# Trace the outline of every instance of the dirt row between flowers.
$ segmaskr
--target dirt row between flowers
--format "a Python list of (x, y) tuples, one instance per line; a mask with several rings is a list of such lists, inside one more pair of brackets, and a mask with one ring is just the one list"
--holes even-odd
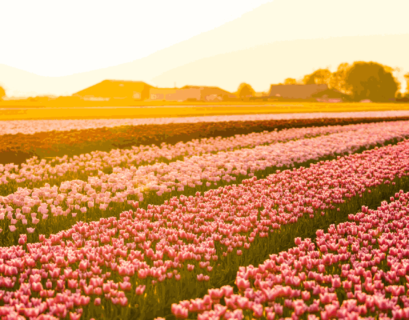
[[(47, 239), (42, 238), (42, 244), (27, 244), (27, 254), (24, 248), (4, 248), (1, 257), (25, 270), (36, 266), (41, 272), (41, 276), (29, 277), (34, 297), (48, 297), (47, 304), (41, 306), (41, 310), (48, 310), (57, 316), (67, 316), (67, 310), (75, 312), (69, 301), (84, 308), (83, 314), (84, 318), (97, 317), (111, 319), (115, 317), (151, 319), (156, 316), (168, 316), (172, 303), (201, 296), (210, 288), (231, 284), (240, 265), (257, 264), (257, 259), (264, 260), (268, 254), (288, 248), (296, 236), (308, 236), (318, 228), (325, 228), (332, 223), (342, 222), (348, 214), (356, 212), (363, 204), (378, 203), (399, 190), (408, 188), (408, 166), (407, 161), (408, 141), (398, 145), (381, 148), (296, 170), (277, 173), (262, 180), (252, 179), (243, 181), (243, 185), (233, 186), (207, 191), (203, 196), (174, 198), (164, 204), (122, 213), (119, 220), (113, 217), (89, 224), (79, 223), (71, 229)], [(17, 279), (8, 281), (9, 289), (8, 299), (21, 299), (13, 294), (16, 290)], [(102, 271), (105, 296), (101, 297), (99, 280), (91, 280)], [(128, 253), (135, 243), (134, 235), (143, 249), (145, 257), (133, 249)], [(68, 276), (57, 281), (63, 267), (66, 271), (69, 264), (72, 271), (63, 272)], [(55, 290), (69, 287), (54, 299)], [(61, 301), (69, 303), (57, 308), (52, 307)], [(19, 289), (20, 296), (27, 286), (23, 276), (24, 288)], [(76, 290), (87, 292), (83, 299)], [(22, 266), (19, 259), (27, 261), (26, 267)], [(19, 250), (18, 258), (13, 255), (13, 250)], [(58, 277), (48, 279), (48, 272)], [(8, 267), (6, 273), (14, 272)], [(206, 259), (206, 254), (210, 255), (211, 260)], [(140, 237), (144, 230), (145, 239)], [(218, 220), (216, 225), (210, 220)], [(149, 248), (152, 244), (156, 252)], [(88, 284), (88, 274), (92, 278)], [(78, 287), (78, 274), (81, 279)], [(178, 216), (188, 218), (180, 220)]]
[(133, 146), (154, 144), (159, 145), (164, 142), (174, 144), (181, 141), (185, 142), (193, 139), (197, 139), (221, 136), (222, 137), (229, 137), (239, 134), (278, 130), (289, 128), (295, 128), (315, 126), (340, 125), (389, 121), (408, 120), (408, 117), (381, 118), (351, 118), (329, 119), (302, 119), (255, 121), (238, 121), (203, 123), (170, 124), (156, 125), (124, 126), (112, 128), (103, 128), (80, 130), (43, 132), (32, 134), (12, 134), (1, 135), (0, 144), (0, 164), (14, 163), (20, 164), (35, 156), (41, 159), (49, 157), (61, 157), (65, 155), (72, 156), (97, 151), (108, 151), (119, 148), (129, 148)]

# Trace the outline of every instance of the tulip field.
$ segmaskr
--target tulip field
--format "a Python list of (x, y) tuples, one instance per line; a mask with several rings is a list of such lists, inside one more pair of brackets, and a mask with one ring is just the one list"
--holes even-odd
[[(198, 319), (229, 318), (237, 319), (247, 317), (274, 319), (288, 316), (297, 317), (332, 319), (384, 318), (405, 319), (409, 318), (409, 300), (407, 291), (408, 271), (408, 206), (409, 194), (401, 191), (390, 198), (390, 202), (383, 201), (376, 211), (363, 206), (361, 212), (347, 216), (349, 222), (330, 225), (327, 232), (321, 229), (316, 230), (316, 240), (296, 238), (294, 248), (274, 254), (256, 267), (252, 265), (239, 267), (235, 283), (239, 291), (235, 293), (233, 287), (228, 285), (208, 290), (208, 294), (201, 298), (186, 300), (172, 306), (172, 313), (181, 318), (186, 318), (190, 313), (198, 315)], [(220, 305), (222, 298), (225, 303)]]
[[(409, 119), (397, 112), (383, 113), (373, 112), (369, 115), (304, 116), (275, 120), (258, 114), (251, 120), (244, 119), (178, 120), (168, 123), (134, 123), (124, 127), (124, 122), (80, 123), (55, 121), (42, 129), (34, 121), (27, 132), (20, 123), (0, 125), (0, 318), (5, 319), (238, 319), (409, 319)], [(3, 160), (19, 152), (21, 156), (17, 162)]]

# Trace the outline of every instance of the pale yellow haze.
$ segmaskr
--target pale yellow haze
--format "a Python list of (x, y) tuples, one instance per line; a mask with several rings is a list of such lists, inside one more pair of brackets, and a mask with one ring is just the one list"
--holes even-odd
[(235, 91), (241, 82), (248, 82), (257, 91), (266, 91), (272, 83), (282, 82), (286, 77), (299, 78), (319, 68), (329, 67), (332, 72), (341, 62), (372, 61), (396, 68), (395, 75), (402, 85), (401, 92), (406, 86), (403, 75), (409, 72), (409, 24), (408, 20), (409, 0), (282, 0), (266, 1), (261, 0), (241, 1), (237, 0), (125, 1), (54, 1), (0, 1), (0, 42), (0, 85), (4, 87), (8, 96), (19, 97), (41, 95), (68, 95), (106, 79), (131, 80), (144, 81), (154, 86), (167, 87), (190, 85), (204, 85), (217, 86), (230, 91)]

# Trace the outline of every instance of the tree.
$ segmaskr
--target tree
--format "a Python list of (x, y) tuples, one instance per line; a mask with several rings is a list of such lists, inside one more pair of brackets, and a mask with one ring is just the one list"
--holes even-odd
[(2, 98), (6, 96), (6, 93), (3, 87), (0, 86), (0, 100), (4, 99)]
[(292, 85), (297, 84), (297, 80), (293, 78), (286, 78), (284, 82), (285, 85)]
[(319, 69), (315, 71), (312, 74), (304, 76), (303, 81), (304, 84), (325, 84), (329, 85), (332, 73), (327, 69)]
[(242, 99), (245, 98), (249, 98), (255, 95), (255, 91), (249, 84), (245, 83), (241, 83), (237, 91), (237, 96)]
[(347, 63), (342, 63), (338, 66), (337, 71), (333, 72), (330, 79), (329, 86), (330, 88), (335, 89), (345, 94), (352, 94), (348, 90), (345, 83), (346, 74), (351, 67), (351, 65)]
[(365, 99), (378, 102), (388, 101), (394, 99), (399, 87), (397, 80), (393, 77), (391, 68), (374, 62), (369, 62), (357, 61), (348, 70), (345, 77), (345, 85), (347, 90), (351, 92), (353, 100), (359, 101)]
[(409, 73), (408, 73), (404, 75), (406, 82), (406, 94), (404, 95), (409, 96)]

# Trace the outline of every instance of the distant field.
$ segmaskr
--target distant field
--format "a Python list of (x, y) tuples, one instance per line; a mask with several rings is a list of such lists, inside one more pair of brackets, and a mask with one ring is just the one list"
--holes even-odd
[(286, 113), (337, 112), (370, 111), (409, 110), (409, 104), (383, 103), (343, 103), (339, 104), (327, 103), (303, 103), (275, 102), (272, 104), (266, 104), (262, 105), (252, 104), (228, 105), (187, 105), (132, 107), (89, 107), (67, 108), (15, 108), (9, 109), (0, 107), (0, 120), (21, 120), (44, 119), (88, 119), (129, 118), (181, 117), (220, 115), (261, 114)]

